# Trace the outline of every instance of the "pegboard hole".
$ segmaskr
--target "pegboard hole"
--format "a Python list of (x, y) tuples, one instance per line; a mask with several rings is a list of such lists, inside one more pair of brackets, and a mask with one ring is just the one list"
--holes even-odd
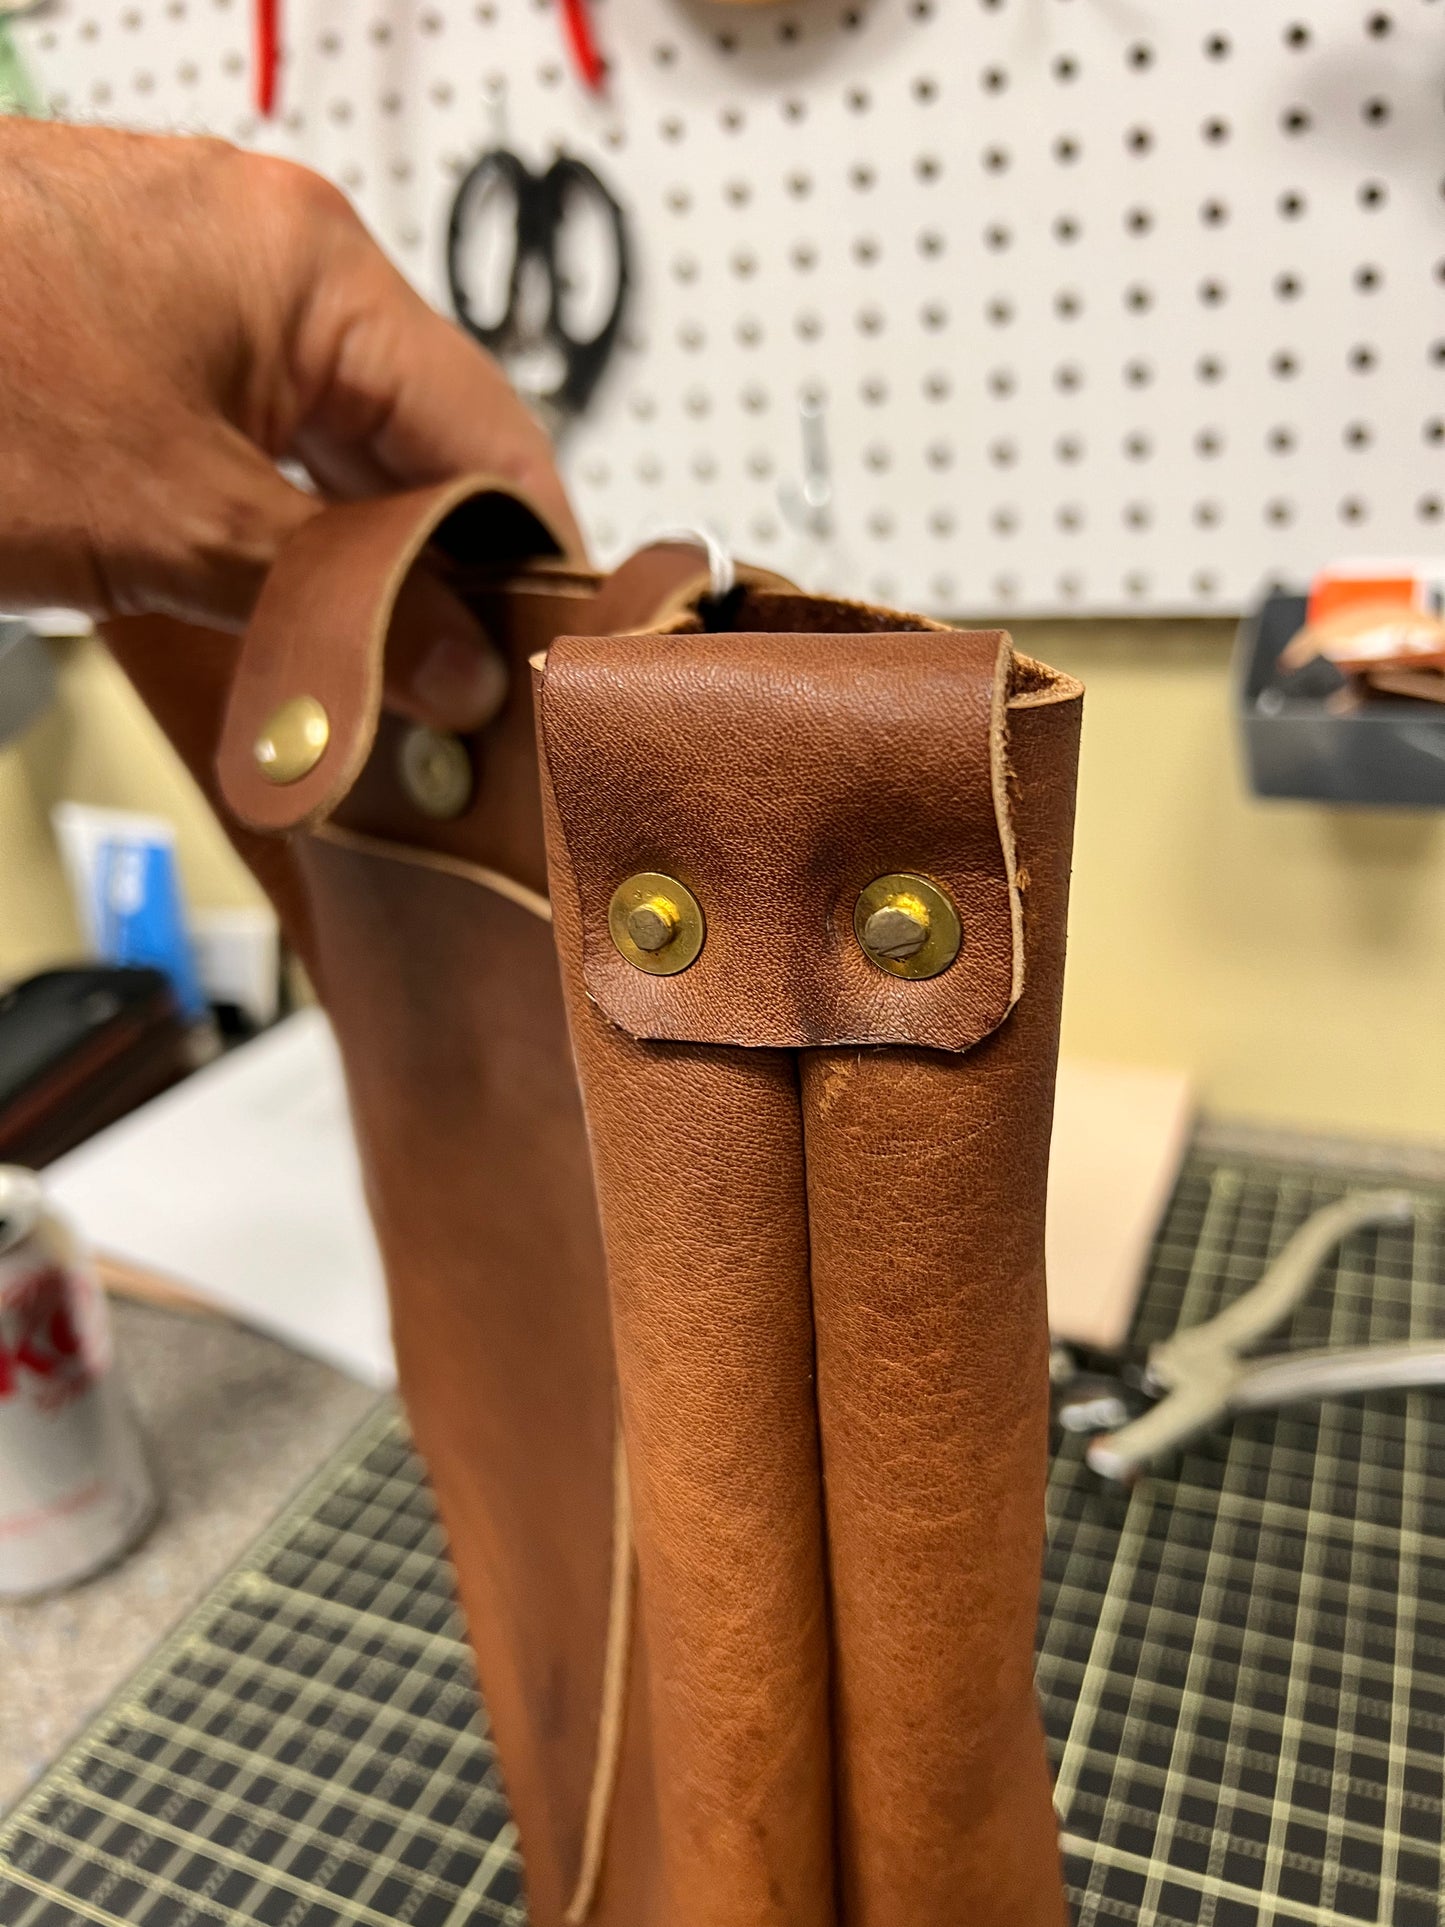
[(1277, 209), (1283, 219), (1298, 219), (1303, 217), (1307, 211), (1307, 198), (1299, 189), (1289, 189), (1280, 195), (1277, 202)]
[(1347, 524), (1356, 525), (1366, 520), (1368, 516), (1368, 506), (1362, 498), (1357, 496), (1346, 497), (1340, 504), (1338, 512), (1341, 520)]
[(1063, 504), (1056, 510), (1055, 521), (1060, 530), (1069, 533), (1076, 533), (1083, 528), (1085, 519), (1084, 512), (1079, 504)]
[(997, 467), (1011, 467), (1018, 459), (1018, 450), (1016, 444), (1008, 440), (996, 440), (990, 444), (987, 452), (990, 462)]
[(1312, 118), (1308, 110), (1300, 106), (1294, 106), (1284, 111), (1281, 117), (1281, 127), (1286, 134), (1296, 136), (1309, 131), (1312, 124)]
[(1309, 47), (1312, 37), (1309, 27), (1301, 22), (1289, 24), (1285, 29), (1283, 36), (1285, 44), (1294, 51), (1302, 51)]
[(925, 459), (929, 467), (937, 471), (947, 470), (952, 464), (954, 459), (954, 451), (951, 444), (945, 441), (937, 441), (929, 445), (925, 452)]
[(1445, 511), (1442, 507), (1442, 501), (1438, 495), (1430, 494), (1420, 498), (1416, 505), (1416, 512), (1419, 519), (1426, 522), (1438, 522)]
[(1215, 33), (1206, 38), (1204, 45), (1204, 51), (1207, 57), (1216, 60), (1227, 58), (1231, 51), (1231, 42), (1228, 36), (1222, 33)]
[(1277, 298), (1284, 300), (1294, 300), (1303, 292), (1303, 282), (1297, 274), (1292, 272), (1285, 272), (1276, 277), (1273, 284), (1273, 290)]
[(1135, 501), (1125, 505), (1123, 512), (1123, 519), (1126, 527), (1137, 532), (1147, 530), (1152, 522), (1152, 511), (1149, 504), (1141, 501)]
[(1149, 42), (1139, 41), (1132, 44), (1125, 53), (1126, 64), (1135, 71), (1143, 71), (1152, 67), (1155, 57), (1154, 49)]
[(1386, 124), (1390, 118), (1390, 103), (1382, 97), (1372, 97), (1364, 102), (1361, 109), (1362, 117), (1368, 125), (1379, 126)]
[[(1349, 351), (1348, 364), (1353, 373), (1368, 373), (1374, 370), (1378, 362), (1377, 350), (1367, 344), (1358, 344)], [(1445, 360), (1445, 353), (1435, 358)]]
[(1150, 152), (1154, 144), (1154, 137), (1151, 129), (1143, 125), (1136, 125), (1128, 130), (1124, 136), (1125, 146), (1131, 153), (1141, 156)]
[(924, 230), (917, 238), (918, 251), (926, 257), (935, 258), (941, 255), (945, 250), (945, 237), (937, 230)]
[(925, 377), (922, 386), (926, 398), (936, 401), (948, 400), (952, 392), (952, 382), (948, 375), (941, 371), (934, 371)]
[(980, 73), (980, 85), (986, 92), (999, 93), (1007, 88), (1009, 77), (1005, 69), (995, 66), (986, 68)]
[(1077, 78), (1080, 70), (1078, 60), (1073, 54), (1061, 53), (1052, 62), (1052, 72), (1055, 79), (1062, 83), (1068, 83)]
[(1218, 429), (1203, 429), (1196, 435), (1194, 444), (1196, 452), (1201, 458), (1210, 459), (1218, 457), (1223, 451), (1225, 444), (1224, 436)]
[(789, 258), (794, 268), (801, 272), (811, 271), (817, 264), (818, 257), (816, 249), (810, 243), (798, 242), (790, 251)]
[(990, 325), (1002, 326), (1010, 324), (1015, 316), (1012, 304), (1006, 298), (996, 297), (985, 304), (985, 316)]
[(1376, 292), (1384, 283), (1384, 273), (1376, 266), (1367, 264), (1356, 269), (1353, 279), (1355, 288), (1362, 293)]
[(1292, 503), (1283, 498), (1276, 498), (1265, 505), (1265, 516), (1268, 521), (1277, 526), (1286, 526), (1293, 520), (1294, 510)]
[(1001, 251), (1010, 246), (1013, 238), (1011, 230), (1004, 226), (995, 224), (984, 230), (985, 245), (994, 251)]
[(1126, 363), (1123, 372), (1126, 383), (1132, 387), (1141, 388), (1149, 385), (1153, 378), (1153, 367), (1146, 361), (1137, 358)]
[(1219, 227), (1227, 222), (1230, 210), (1227, 203), (1216, 197), (1202, 203), (1200, 210), (1200, 219), (1205, 225)]
[(1084, 442), (1078, 436), (1063, 436), (1058, 439), (1054, 446), (1055, 459), (1066, 464), (1072, 464), (1082, 460), (1085, 450)]
[(938, 97), (938, 85), (932, 77), (920, 76), (913, 81), (911, 90), (913, 98), (918, 102), (925, 105), (933, 103)]
[(1222, 117), (1215, 116), (1206, 120), (1201, 127), (1201, 136), (1206, 142), (1217, 145), (1227, 142), (1231, 133), (1230, 123)]
[(1296, 437), (1293, 430), (1280, 424), (1271, 430), (1267, 438), (1267, 445), (1271, 452), (1277, 454), (1292, 453), (1296, 446)]
[(1422, 434), (1425, 441), (1433, 445), (1438, 445), (1445, 442), (1445, 417), (1436, 416), (1426, 420), (1422, 427)]
[(1083, 298), (1076, 289), (1064, 289), (1055, 294), (1054, 303), (1055, 312), (1063, 319), (1075, 319), (1083, 312)]
[(1145, 460), (1151, 458), (1153, 451), (1153, 444), (1149, 437), (1141, 431), (1134, 431), (1125, 437), (1122, 446), (1126, 457), (1131, 460)]
[(1291, 350), (1279, 350), (1271, 357), (1269, 363), (1270, 373), (1277, 379), (1285, 380), (1294, 378), (1298, 374), (1300, 365), (1298, 357)]
[(1198, 297), (1203, 306), (1220, 306), (1228, 299), (1228, 290), (1225, 284), (1218, 279), (1210, 278), (1199, 284)]
[(1373, 439), (1372, 431), (1368, 424), (1356, 421), (1346, 425), (1341, 434), (1346, 446), (1356, 449), (1368, 447)]
[(860, 393), (866, 405), (876, 407), (884, 405), (888, 399), (889, 390), (886, 382), (880, 376), (869, 376), (860, 384)]
[(1376, 178), (1362, 183), (1357, 192), (1357, 199), (1360, 206), (1369, 211), (1377, 211), (1388, 202), (1388, 190), (1385, 183)]
[(1052, 153), (1056, 162), (1061, 165), (1072, 165), (1080, 159), (1082, 152), (1082, 145), (1077, 136), (1070, 134), (1059, 136), (1053, 144)]
[(1008, 368), (996, 368), (990, 372), (987, 378), (987, 386), (992, 394), (1000, 398), (1007, 398), (1015, 392), (1017, 384), (1015, 374)]

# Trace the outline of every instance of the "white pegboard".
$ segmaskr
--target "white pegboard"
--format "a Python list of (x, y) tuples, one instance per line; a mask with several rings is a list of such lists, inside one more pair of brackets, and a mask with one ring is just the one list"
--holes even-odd
[[(1445, 0), (831, 0), (751, 9), (667, 0), (595, 0), (597, 29), (613, 68), (608, 101), (588, 100), (568, 69), (552, 0), (285, 0), (280, 119), (261, 125), (249, 108), (251, 19), (245, 0), (58, 0), (14, 30), (58, 111), (146, 126), (202, 127), (305, 160), (340, 180), (419, 286), (443, 301), (442, 236), (457, 171), (489, 142), (488, 86), (506, 78), (508, 142), (536, 162), (560, 142), (592, 161), (628, 209), (638, 266), (625, 347), (565, 453), (583, 517), (603, 556), (616, 555), (660, 523), (711, 521), (743, 552), (815, 583), (951, 612), (1207, 611), (1239, 607), (1270, 577), (1301, 577), (1340, 550), (1411, 553), (1439, 546), (1445, 515)], [(779, 502), (801, 479), (800, 395), (824, 396), (835, 508), (828, 540), (797, 529)]]

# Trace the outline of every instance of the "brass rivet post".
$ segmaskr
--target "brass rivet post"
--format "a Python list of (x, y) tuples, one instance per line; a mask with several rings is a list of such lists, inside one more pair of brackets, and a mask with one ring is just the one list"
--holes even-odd
[(399, 757), (399, 771), (403, 788), (413, 805), (429, 818), (441, 821), (452, 820), (464, 813), (473, 798), (474, 782), (472, 763), (464, 744), (456, 737), (416, 724), (402, 738)]
[(946, 892), (929, 878), (913, 873), (888, 873), (875, 879), (861, 892), (854, 909), (854, 929), (859, 944), (872, 963), (892, 975), (917, 981), (937, 976), (954, 962), (962, 942), (962, 929), (957, 909)]
[(676, 975), (695, 962), (705, 941), (705, 921), (699, 901), (685, 885), (664, 873), (643, 872), (626, 879), (613, 893), (608, 912), (609, 931), (616, 949), (633, 967), (653, 975)]
[(265, 780), (280, 787), (294, 783), (308, 774), (317, 766), (329, 742), (330, 722), (325, 708), (315, 697), (303, 694), (289, 699), (272, 714), (253, 745), (253, 757)]

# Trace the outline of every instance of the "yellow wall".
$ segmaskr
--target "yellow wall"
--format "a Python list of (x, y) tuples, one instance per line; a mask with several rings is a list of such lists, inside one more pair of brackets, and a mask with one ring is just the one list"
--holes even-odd
[[(1076, 1054), (1192, 1068), (1211, 1111), (1349, 1132), (1445, 1138), (1445, 815), (1340, 810), (1250, 800), (1244, 791), (1229, 713), (1229, 623), (1017, 625), (1020, 646), (1082, 677), (1087, 691), (1064, 1046)], [(72, 952), (74, 927), (48, 838), (47, 809), (59, 796), (164, 811), (180, 822), (182, 867), (191, 902), (204, 907), (252, 900), (251, 883), (108, 658), (90, 643), (64, 645), (60, 704), (18, 744), (0, 752), (0, 976), (12, 976)]]
[(1445, 813), (1345, 810), (1251, 799), (1245, 791), (1229, 708), (1229, 623), (1170, 624), (1019, 624), (1018, 646), (1080, 677), (1087, 684), (1063, 1047), (1075, 1054), (1181, 1066), (1194, 1070), (1211, 1111), (1353, 1133), (1445, 1137)]

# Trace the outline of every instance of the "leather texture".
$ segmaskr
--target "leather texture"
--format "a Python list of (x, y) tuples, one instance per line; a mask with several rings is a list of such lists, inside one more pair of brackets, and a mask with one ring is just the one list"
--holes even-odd
[[(320, 516), (280, 562), (242, 642), (155, 620), (115, 624), (110, 641), (276, 903), (337, 1027), (389, 1287), (403, 1395), (438, 1497), (521, 1843), (533, 1927), (1058, 1927), (1063, 1911), (1048, 1775), (1030, 1677), (1041, 1543), (1046, 1401), (1042, 1236), (1080, 691), (1011, 652), (1006, 640), (799, 593), (760, 573), (714, 603), (698, 549), (661, 544), (604, 579), (564, 561), (534, 510), (484, 478)], [(403, 776), (408, 724), (380, 710), (386, 633), (420, 566), (445, 574), (513, 665), (510, 698), (494, 724), (464, 740), (474, 794), (453, 821), (425, 816)], [(938, 979), (902, 982), (868, 964), (851, 933), (857, 888), (890, 869), (919, 869), (947, 886), (963, 913), (963, 950)], [(693, 969), (668, 979), (631, 970), (606, 937), (610, 889), (643, 867), (680, 875), (705, 902), (709, 936)], [(286, 789), (265, 784), (250, 752), (265, 717), (300, 693), (322, 695), (334, 727), (317, 770)]]

